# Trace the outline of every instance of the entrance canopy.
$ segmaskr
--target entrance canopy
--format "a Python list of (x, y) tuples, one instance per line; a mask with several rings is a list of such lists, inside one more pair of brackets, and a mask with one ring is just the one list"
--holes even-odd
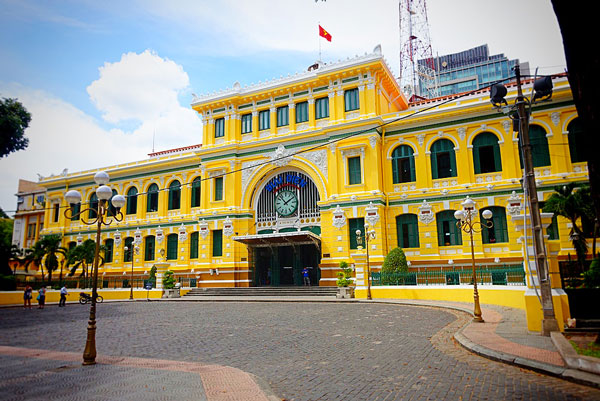
[(232, 239), (252, 247), (270, 247), (283, 246), (298, 245), (313, 244), (320, 248), (320, 237), (317, 235), (309, 231), (296, 231), (290, 232), (264, 234), (260, 234), (241, 236), (234, 236)]

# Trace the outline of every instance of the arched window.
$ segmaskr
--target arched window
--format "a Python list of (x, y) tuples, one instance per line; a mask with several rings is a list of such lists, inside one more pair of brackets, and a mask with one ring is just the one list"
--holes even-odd
[[(537, 167), (550, 166), (551, 164), (548, 144), (545, 130), (541, 126), (535, 125), (531, 125), (529, 128), (529, 134), (533, 163), (533, 167)], [(523, 163), (522, 152), (520, 151), (519, 153), (521, 168), (523, 168)], [(522, 142), (519, 134), (519, 147), (522, 148)]]
[(392, 161), (393, 183), (413, 182), (416, 181), (415, 168), (413, 153), (413, 149), (409, 146), (405, 145), (397, 146), (392, 153)]
[(127, 191), (126, 210), (126, 214), (130, 215), (138, 213), (137, 212), (137, 196), (138, 192), (136, 187), (132, 187)]
[[(133, 253), (132, 250), (134, 238), (132, 237), (127, 237), (124, 242), (123, 254), (124, 256), (124, 262), (131, 262)], [(128, 251), (125, 251), (125, 247), (127, 247)]]
[(154, 212), (158, 211), (158, 201), (159, 189), (157, 184), (151, 184), (147, 191), (147, 212)]
[(175, 180), (169, 186), (168, 209), (170, 210), (179, 209), (180, 207), (181, 190), (180, 183), (179, 181)]
[(473, 150), (474, 170), (475, 174), (481, 174), (485, 173), (498, 172), (502, 170), (501, 162), (500, 149), (498, 143), (498, 138), (493, 134), (489, 132), (482, 132), (475, 137), (473, 141)]
[(433, 143), (431, 147), (431, 158), (432, 178), (437, 179), (457, 176), (456, 162), (455, 157), (454, 145), (449, 139), (440, 139)]
[(570, 122), (567, 129), (568, 131), (568, 138), (571, 161), (572, 163), (583, 162), (588, 161), (588, 153), (585, 144), (583, 125), (581, 122), (580, 118), (576, 118)]
[(155, 237), (153, 236), (147, 236), (146, 238), (145, 236), (144, 259), (146, 261), (153, 261), (155, 257)]
[(113, 261), (113, 256), (114, 240), (110, 238), (105, 240), (104, 245), (105, 249), (104, 250), (104, 263), (112, 263)]
[(462, 233), (456, 224), (457, 221), (454, 215), (455, 210), (445, 210), (447, 211), (442, 211), (436, 214), (438, 237), (438, 245), (443, 246), (462, 245)]
[(167, 260), (176, 260), (177, 258), (178, 236), (177, 234), (169, 234), (167, 237)]
[(97, 217), (98, 201), (97, 196), (95, 192), (94, 191), (90, 197), (89, 204), (89, 210), (88, 215), (89, 219), (94, 219)]
[(199, 207), (200, 205), (201, 193), (201, 184), (202, 180), (201, 177), (197, 177), (192, 181), (191, 192), (191, 207)]
[(404, 214), (396, 217), (397, 234), (398, 240), (397, 239), (398, 247), (405, 248), (418, 248), (419, 246), (418, 217), (414, 214)]
[(192, 232), (190, 236), (190, 259), (197, 259), (198, 257), (199, 232), (198, 234), (197, 230), (196, 232)]
[(492, 206), (480, 209), (480, 220), (483, 224), (484, 220), (482, 214), (484, 210), (489, 210), (492, 212), (492, 216), (491, 220), (494, 225), (490, 228), (482, 227), (481, 236), (482, 234), (482, 240), (484, 244), (508, 242), (508, 235), (506, 217), (505, 208), (496, 206)]
[(119, 193), (114, 189), (112, 190), (112, 195), (108, 202), (108, 215), (111, 216), (116, 216), (117, 212), (116, 208), (112, 203), (112, 198)]

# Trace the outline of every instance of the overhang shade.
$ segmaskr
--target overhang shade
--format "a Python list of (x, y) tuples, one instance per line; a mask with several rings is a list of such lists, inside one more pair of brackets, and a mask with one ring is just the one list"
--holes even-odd
[(320, 237), (317, 235), (309, 231), (296, 231), (294, 232), (290, 232), (266, 234), (260, 234), (241, 236), (234, 236), (232, 239), (251, 247), (264, 247), (287, 246), (313, 244), (320, 248)]

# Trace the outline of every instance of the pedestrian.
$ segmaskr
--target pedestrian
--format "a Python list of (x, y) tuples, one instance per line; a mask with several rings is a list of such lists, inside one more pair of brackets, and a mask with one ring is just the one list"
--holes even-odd
[(32, 292), (33, 291), (32, 287), (28, 284), (27, 284), (24, 290), (24, 307), (25, 309), (28, 305), (30, 310), (32, 308), (31, 304)]
[(44, 309), (46, 294), (46, 288), (47, 287), (43, 286), (38, 290), (39, 293), (37, 298), (39, 306), (37, 307), (40, 309)]
[(59, 307), (64, 307), (66, 304), (66, 297), (68, 294), (68, 292), (65, 284), (63, 286), (60, 291), (60, 296)]
[(303, 271), (302, 269), (303, 281), (305, 286), (310, 286), (310, 282), (309, 271), (307, 267), (304, 267)]

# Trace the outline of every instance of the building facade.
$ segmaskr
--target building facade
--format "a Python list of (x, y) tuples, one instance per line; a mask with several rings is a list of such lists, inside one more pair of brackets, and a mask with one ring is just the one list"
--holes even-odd
[[(389, 250), (402, 247), (413, 270), (470, 266), (471, 250), (468, 238), (456, 227), (454, 215), (468, 195), (476, 202), (478, 212), (492, 210), (494, 227), (475, 236), (475, 255), (479, 266), (524, 265), (523, 235), (512, 217), (525, 213), (518, 137), (509, 118), (491, 106), (487, 90), (459, 98), (448, 97), (408, 104), (378, 49), (373, 53), (250, 87), (237, 84), (222, 92), (194, 98), (192, 106), (203, 118), (202, 145), (155, 153), (145, 160), (41, 179), (39, 184), (47, 190), (43, 233), (61, 233), (67, 247), (95, 237), (95, 229), (65, 215), (64, 193), (71, 188), (82, 192), (84, 206), (96, 203), (93, 175), (103, 169), (111, 175), (110, 187), (127, 197), (123, 220), (102, 231), (102, 243), (107, 247), (101, 273), (105, 283), (130, 271), (132, 260), (123, 247), (137, 245), (141, 252), (133, 260), (135, 277), (146, 277), (153, 264), (164, 261), (187, 286), (228, 287), (302, 285), (301, 270), (308, 266), (312, 285), (334, 286), (340, 260), (360, 264), (365, 222), (376, 236), (369, 241), (370, 265), (377, 272)], [(530, 124), (535, 168), (541, 200), (548, 197), (556, 184), (587, 181), (587, 164), (581, 157), (579, 125), (567, 78), (555, 76), (553, 100), (533, 106)], [(548, 230), (552, 264), (573, 252), (566, 221), (556, 217)], [(516, 96), (516, 88), (509, 86), (508, 101)]]
[[(518, 59), (510, 60), (503, 54), (489, 55), (488, 45), (486, 44), (460, 52), (436, 57), (433, 58), (433, 63), (429, 60), (418, 60), (420, 65), (433, 65), (437, 81), (439, 95), (444, 96), (466, 92), (486, 87), (495, 82), (516, 77), (513, 68), (519, 63)], [(521, 71), (522, 75), (529, 75), (529, 63), (520, 63)], [(426, 85), (422, 81), (421, 86)]]
[(18, 184), (17, 201), (17, 206), (14, 218), (12, 244), (22, 249), (30, 248), (39, 239), (40, 233), (43, 229), (45, 206), (45, 197), (46, 189), (31, 181), (20, 179)]

